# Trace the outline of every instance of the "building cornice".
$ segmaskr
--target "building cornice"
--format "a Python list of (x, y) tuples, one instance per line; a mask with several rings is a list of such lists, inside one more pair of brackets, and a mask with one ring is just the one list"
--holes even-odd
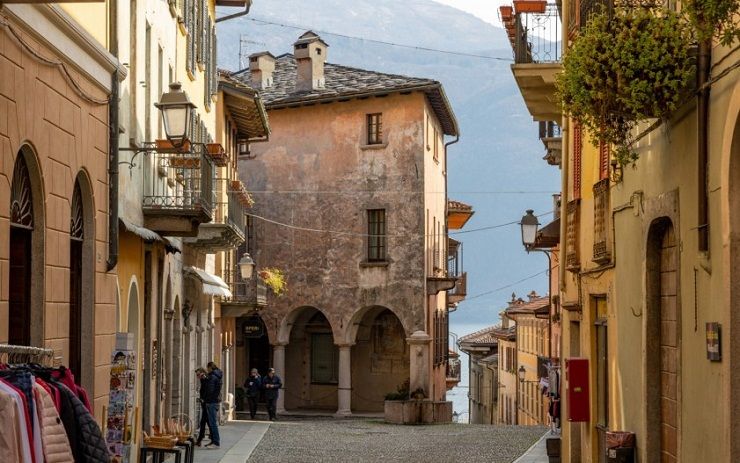
[(65, 64), (71, 67), (85, 76), (99, 88), (107, 93), (111, 91), (111, 76), (114, 71), (118, 74), (119, 82), (126, 78), (127, 69), (120, 65), (116, 57), (107, 50), (79, 24), (60, 7), (52, 4), (4, 4), (0, 9), (0, 13), (10, 19), (36, 40), (63, 57)]

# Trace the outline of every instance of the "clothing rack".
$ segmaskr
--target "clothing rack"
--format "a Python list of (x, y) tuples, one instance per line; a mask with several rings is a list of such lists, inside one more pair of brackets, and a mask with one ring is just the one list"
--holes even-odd
[(21, 346), (4, 344), (0, 344), (0, 363), (38, 363), (45, 366), (52, 366), (54, 362), (54, 350), (50, 349), (27, 346)]

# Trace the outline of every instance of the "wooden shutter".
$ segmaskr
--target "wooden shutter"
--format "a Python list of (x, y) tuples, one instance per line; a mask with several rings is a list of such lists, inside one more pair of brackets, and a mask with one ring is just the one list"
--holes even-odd
[(602, 180), (609, 178), (609, 166), (610, 158), (609, 154), (610, 152), (609, 145), (602, 141), (599, 144), (599, 179)]
[(218, 91), (218, 78), (217, 55), (217, 38), (216, 29), (215, 25), (212, 25), (210, 35), (211, 33), (211, 67), (212, 65), (211, 74), (211, 84), (210, 95), (216, 95)]
[(573, 194), (572, 199), (580, 199), (581, 195), (582, 159), (582, 128), (580, 124), (576, 123), (574, 126), (573, 161), (573, 171), (572, 175), (573, 181)]

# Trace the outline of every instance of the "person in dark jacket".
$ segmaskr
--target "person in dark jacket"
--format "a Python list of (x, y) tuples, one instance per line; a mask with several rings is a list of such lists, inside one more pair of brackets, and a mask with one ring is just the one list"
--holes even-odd
[(203, 399), (204, 401), (207, 414), (207, 419), (209, 430), (211, 437), (211, 441), (205, 448), (220, 448), (220, 439), (218, 427), (218, 416), (221, 399), (221, 393), (223, 382), (223, 372), (219, 369), (215, 363), (211, 361), (207, 365), (207, 369), (208, 373), (206, 377), (206, 393)]
[(251, 419), (255, 419), (260, 394), (262, 387), (262, 380), (257, 369), (253, 368), (250, 373), (250, 375), (244, 383), (245, 392), (248, 402), (250, 415)]
[(279, 394), (279, 389), (283, 386), (280, 377), (276, 375), (274, 368), (270, 368), (266, 377), (262, 378), (262, 385), (265, 392), (267, 403), (267, 409), (270, 421), (276, 420), (276, 405)]
[(208, 420), (207, 419), (207, 412), (205, 404), (205, 397), (207, 393), (207, 373), (205, 369), (200, 367), (195, 370), (197, 379), (200, 381), (199, 394), (199, 404), (201, 408), (199, 427), (199, 433), (195, 445), (200, 447), (202, 445), (202, 441), (205, 436), (205, 431)]

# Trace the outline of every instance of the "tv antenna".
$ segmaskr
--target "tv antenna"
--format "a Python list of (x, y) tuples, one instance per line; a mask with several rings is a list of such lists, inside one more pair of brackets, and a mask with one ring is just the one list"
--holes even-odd
[(240, 35), (239, 56), (239, 69), (245, 69), (249, 67), (249, 56), (251, 53), (250, 49), (254, 45), (260, 45), (265, 48), (267, 47), (266, 43), (257, 41), (251, 40), (247, 34)]

